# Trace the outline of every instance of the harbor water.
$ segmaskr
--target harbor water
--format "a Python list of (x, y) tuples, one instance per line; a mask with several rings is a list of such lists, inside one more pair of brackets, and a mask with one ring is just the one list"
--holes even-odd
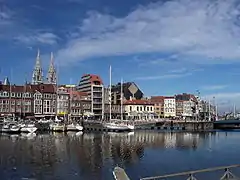
[[(1, 180), (35, 179), (64, 180), (83, 180), (113, 180), (112, 172), (115, 166), (123, 167), (131, 180), (136, 180), (142, 177), (153, 176), (212, 167), (236, 164), (240, 164), (240, 131), (192, 132), (173, 132), (151, 131), (138, 131), (127, 133), (85, 133), (81, 132), (75, 133), (35, 134), (12, 134), (14, 135), (4, 134), (0, 135), (0, 174)], [(209, 173), (203, 173), (196, 176), (200, 179), (220, 179), (224, 172), (213, 172)], [(236, 168), (231, 171), (240, 177), (240, 169)], [(187, 179), (187, 177), (178, 177), (173, 179)]]

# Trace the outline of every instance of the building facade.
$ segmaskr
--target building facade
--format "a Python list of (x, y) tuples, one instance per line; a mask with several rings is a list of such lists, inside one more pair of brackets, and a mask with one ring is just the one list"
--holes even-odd
[(150, 99), (151, 102), (154, 103), (154, 111), (158, 116), (163, 118), (164, 116), (164, 96), (152, 96)]
[(125, 112), (127, 119), (138, 120), (145, 120), (152, 119), (156, 117), (156, 114), (154, 112), (154, 103), (148, 100), (127, 100), (123, 102), (125, 103), (124, 104)]
[(176, 117), (181, 118), (182, 118), (183, 114), (184, 109), (183, 111), (183, 105), (184, 101), (182, 100), (176, 100)]
[(198, 115), (198, 101), (196, 97), (192, 94), (182, 93), (184, 94), (179, 94), (175, 96), (176, 98), (176, 102), (179, 102), (176, 104), (176, 108), (180, 109), (180, 106), (177, 105), (181, 105), (181, 113), (177, 113), (177, 116), (185, 119), (189, 119), (191, 120), (196, 119), (196, 118)]
[(55, 115), (56, 111), (56, 88), (54, 85), (48, 84), (43, 84), (35, 85), (27, 84), (23, 86), (13, 85), (0, 85), (0, 113), (4, 116), (9, 115), (21, 118), (24, 117), (44, 117), (49, 118)]
[[(110, 118), (110, 100), (111, 102), (111, 119), (120, 119), (121, 117), (121, 112), (124, 118), (125, 118), (124, 107), (124, 105), (123, 104), (121, 108), (121, 97), (118, 98), (117, 104), (115, 103), (114, 102), (114, 96), (110, 96), (110, 92), (109, 88), (104, 88), (103, 103), (104, 115), (104, 119), (105, 119), (109, 120)], [(119, 96), (121, 96), (120, 94)], [(121, 109), (122, 107), (122, 111)]]
[(176, 117), (176, 104), (175, 97), (173, 96), (165, 96), (164, 99), (164, 116), (165, 118), (169, 118)]
[[(137, 83), (131, 82), (127, 82), (122, 84), (122, 88), (123, 92), (122, 91), (123, 100), (137, 99), (138, 100), (142, 99), (144, 94), (143, 93), (140, 89), (136, 84)], [(121, 83), (119, 83), (117, 84), (112, 86), (111, 93), (112, 91), (112, 103), (115, 104), (120, 104), (121, 100)]]
[(77, 89), (77, 91), (84, 92), (90, 95), (91, 101), (91, 110), (92, 114), (94, 114), (95, 119), (101, 120), (104, 116), (103, 98), (104, 94), (104, 89), (102, 80), (99, 76), (91, 74), (87, 74), (82, 76), (78, 86)]
[(73, 90), (72, 90), (68, 93), (70, 93), (70, 119), (75, 120), (85, 119), (90, 117), (94, 115), (91, 112), (91, 100), (90, 96), (86, 93)]
[(69, 112), (70, 100), (68, 88), (67, 88), (63, 86), (59, 86), (58, 88), (57, 95), (57, 112), (58, 116), (64, 116), (64, 117), (68, 116)]

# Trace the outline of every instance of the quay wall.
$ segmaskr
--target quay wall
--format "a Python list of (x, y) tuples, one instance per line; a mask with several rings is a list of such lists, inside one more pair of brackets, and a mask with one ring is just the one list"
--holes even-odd
[[(204, 121), (198, 122), (193, 122), (168, 121), (162, 122), (152, 122), (135, 124), (135, 130), (179, 130), (198, 131), (213, 130), (214, 126), (214, 123), (212, 122), (202, 122)], [(107, 129), (103, 127), (103, 125), (99, 122), (100, 123), (95, 123), (89, 122), (83, 124), (85, 130), (88, 131), (108, 131)]]

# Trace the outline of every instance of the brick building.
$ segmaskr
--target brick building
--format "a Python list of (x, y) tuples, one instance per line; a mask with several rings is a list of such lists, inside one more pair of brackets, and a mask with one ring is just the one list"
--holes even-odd
[(56, 86), (51, 84), (39, 84), (37, 85), (28, 84), (24, 85), (0, 85), (0, 113), (2, 116), (11, 115), (17, 117), (28, 117), (26, 116), (44, 117), (49, 118), (55, 115), (56, 111)]
[(88, 117), (92, 115), (91, 108), (91, 100), (90, 96), (86, 93), (85, 92), (81, 92), (73, 90), (73, 91), (71, 90), (69, 91), (70, 95), (70, 116), (72, 120), (79, 120), (83, 118)]

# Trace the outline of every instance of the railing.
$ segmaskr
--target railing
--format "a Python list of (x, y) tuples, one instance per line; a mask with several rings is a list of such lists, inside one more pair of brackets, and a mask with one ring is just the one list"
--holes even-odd
[(232, 168), (240, 167), (240, 164), (238, 164), (236, 165), (224, 166), (220, 167), (216, 167), (204, 169), (197, 170), (191, 171), (189, 171), (177, 173), (165, 175), (160, 176), (150, 177), (141, 178), (140, 180), (154, 180), (168, 178), (183, 176), (188, 176), (187, 180), (197, 180), (197, 179), (194, 175), (198, 173), (211, 172), (221, 170), (225, 170), (224, 174), (223, 175), (220, 179), (221, 180), (240, 180), (240, 178), (236, 177), (233, 173), (231, 173), (229, 169)]
[[(223, 175), (219, 180), (240, 180), (240, 178), (236, 176), (231, 172), (230, 173), (230, 168), (233, 168), (240, 167), (240, 163), (236, 165), (224, 166), (220, 167), (216, 167), (204, 169), (183, 172), (171, 174), (166, 175), (149, 177), (142, 178), (139, 180), (156, 180), (176, 177), (183, 176), (187, 176), (186, 179), (187, 180), (198, 180), (195, 176), (195, 174), (200, 173), (208, 172), (212, 172), (222, 170), (224, 170), (224, 174)], [(119, 167), (115, 167), (113, 173), (115, 180), (129, 180), (129, 178), (126, 173), (123, 169)]]

